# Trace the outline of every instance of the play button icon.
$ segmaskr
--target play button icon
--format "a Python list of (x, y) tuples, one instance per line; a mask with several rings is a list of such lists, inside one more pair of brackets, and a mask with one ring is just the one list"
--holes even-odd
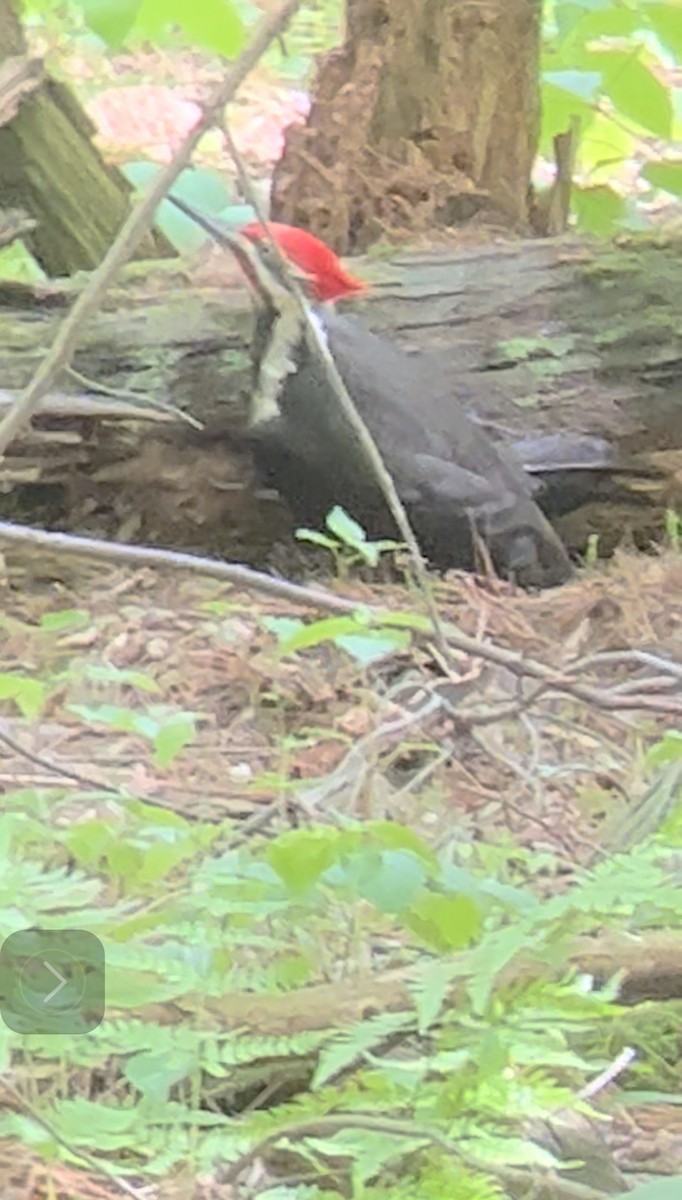
[(44, 1004), (50, 1003), (67, 984), (66, 978), (60, 974), (58, 970), (48, 962), (44, 960), (43, 965), (49, 972), (51, 972), (58, 981), (57, 986), (46, 996), (42, 999)]
[(91, 933), (81, 930), (48, 930), (31, 929), (11, 934), (0, 948), (0, 1011), (3, 1021), (14, 1031), (24, 1033), (87, 1033), (98, 1026), (104, 1016), (104, 954), (101, 942)]

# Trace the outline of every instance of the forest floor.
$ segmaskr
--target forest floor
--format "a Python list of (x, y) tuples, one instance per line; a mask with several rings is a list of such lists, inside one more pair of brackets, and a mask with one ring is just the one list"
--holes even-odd
[[(430, 638), (419, 638), (370, 663), (361, 636), (334, 635), (333, 626), (310, 648), (283, 656), (278, 645), (302, 621), (315, 622), (317, 614), (291, 603), (177, 572), (78, 566), (69, 576), (61, 559), (58, 584), (44, 555), (39, 562), (8, 554), (3, 599), (2, 680), (14, 680), (18, 716), (0, 723), (0, 786), (8, 814), (23, 808), (22, 796), (45, 797), (47, 821), (55, 833), (123, 821), (122, 796), (159, 809), (161, 825), (176, 813), (191, 824), (228, 822), (246, 837), (318, 820), (342, 825), (349, 819), (397, 821), (415, 830), (438, 851), (475, 842), (492, 848), (515, 844), (555, 863), (544, 882), (549, 894), (562, 887), (562, 863), (569, 874), (608, 842), (607, 829), (625, 830), (646, 793), (670, 720), (587, 705), (571, 693), (550, 692), (504, 719), (486, 719), (499, 707), (510, 707), (526, 689), (506, 667), (473, 654), (454, 653), (446, 669)], [(585, 570), (573, 583), (536, 597), (455, 574), (433, 587), (441, 618), (480, 641), (515, 652), (525, 664), (538, 659), (561, 674), (582, 661), (581, 683), (622, 694), (636, 686), (641, 672), (612, 665), (603, 654), (629, 646), (682, 659), (682, 554), (670, 552), (648, 557), (623, 554), (597, 571)], [(4, 1198), (109, 1200), (121, 1194), (116, 1181), (53, 1158), (48, 1164), (23, 1140), (1, 1139), (0, 1186)], [(623, 1110), (610, 1127), (609, 1149), (626, 1172), (670, 1175), (682, 1171), (682, 1130), (675, 1104), (646, 1103)], [(419, 613), (419, 601), (395, 586), (331, 582), (331, 590), (403, 615)], [(225, 1193), (194, 1181), (190, 1190), (150, 1186), (139, 1195), (210, 1200)]]
[[(3, 677), (42, 679), (37, 698), (31, 689), (15, 698), (22, 715), (3, 722), (4, 753), (0, 786), (6, 792), (29, 786), (123, 791), (201, 820), (246, 819), (284, 805), (309, 816), (343, 812), (347, 817), (400, 819), (430, 839), (512, 836), (527, 847), (550, 850), (571, 863), (590, 860), (605, 821), (621, 823), (648, 783), (646, 748), (658, 742), (675, 719), (596, 707), (560, 689), (496, 721), (489, 717), (528, 691), (506, 666), (459, 651), (446, 668), (431, 640), (407, 634), (392, 646), (364, 640), (361, 626), (356, 630), (312, 625), (311, 648), (282, 655), (279, 646), (299, 622), (320, 617), (282, 600), (177, 573), (75, 565), (57, 567), (58, 583), (45, 581), (50, 566), (11, 553), (4, 589)], [(682, 661), (682, 555), (673, 551), (649, 557), (621, 553), (608, 565), (582, 571), (573, 583), (533, 597), (500, 582), (485, 584), (456, 573), (432, 585), (441, 618), (469, 636), (552, 666), (559, 675), (584, 662), (579, 678), (586, 686), (630, 691), (647, 672), (610, 664), (605, 652), (652, 648), (673, 660)], [(331, 591), (394, 613), (419, 615), (421, 604), (398, 585), (331, 582)], [(425, 713), (421, 704), (429, 694), (440, 702)], [(158, 749), (168, 728), (168, 761)], [(34, 697), (41, 719), (27, 720)]]

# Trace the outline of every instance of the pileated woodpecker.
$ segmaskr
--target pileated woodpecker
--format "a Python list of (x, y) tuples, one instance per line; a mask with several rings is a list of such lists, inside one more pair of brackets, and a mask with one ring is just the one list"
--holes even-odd
[[(377, 445), (391, 475), (424, 554), (437, 568), (475, 568), (477, 539), (486, 545), (496, 570), (526, 586), (552, 586), (564, 582), (571, 574), (570, 559), (556, 534), (532, 498), (533, 484), (527, 474), (458, 406), (447, 380), (438, 376), (434, 367), (370, 332), (360, 321), (338, 315), (328, 302), (367, 290), (361, 281), (348, 274), (331, 250), (307, 232), (275, 224), (268, 227), (282, 253), (305, 280), (313, 303), (310, 315), (328, 348), (348, 392)], [(331, 508), (340, 504), (373, 538), (397, 535), (384, 495), (341, 408), (323, 362), (308, 333), (295, 300), (260, 224), (249, 225), (236, 235), (184, 202), (172, 196), (173, 203), (235, 254), (260, 303), (253, 346), (254, 382), (249, 437), (257, 466), (266, 483), (284, 496), (298, 521), (318, 528)]]

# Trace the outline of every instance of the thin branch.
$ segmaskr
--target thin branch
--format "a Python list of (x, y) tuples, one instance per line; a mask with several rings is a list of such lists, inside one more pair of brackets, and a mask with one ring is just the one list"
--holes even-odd
[(352, 614), (365, 605), (360, 602), (337, 596), (323, 590), (294, 584), (241, 565), (180, 552), (94, 539), (56, 532), (49, 532), (7, 522), (0, 522), (0, 541), (45, 551), (60, 553), (113, 565), (126, 564), (136, 567), (148, 566), (188, 571), (196, 575), (207, 576), (236, 586), (248, 588), (304, 606), (342, 614)]
[[(103, 563), (158, 567), (189, 571), (196, 576), (204, 575), (239, 587), (248, 588), (306, 607), (342, 614), (355, 614), (360, 606), (379, 622), (391, 613), (382, 605), (371, 605), (321, 589), (295, 584), (240, 565), (175, 551), (111, 542), (55, 532), (49, 532), (7, 522), (0, 522), (0, 541), (45, 551), (66, 554)], [(455, 626), (445, 623), (442, 629), (447, 645), (478, 660), (483, 660), (508, 669), (520, 679), (527, 677), (539, 681), (544, 694), (559, 693), (610, 713), (635, 710), (682, 716), (682, 700), (664, 693), (659, 695), (646, 694), (647, 680), (642, 681), (643, 692), (636, 695), (619, 695), (609, 688), (604, 689), (582, 681), (571, 672), (564, 672), (523, 654), (463, 633)], [(676, 674), (677, 664), (670, 663), (671, 672)]]
[(151, 226), (156, 208), (165, 197), (178, 176), (190, 162), (192, 154), (201, 137), (220, 119), (224, 108), (274, 39), (281, 34), (299, 8), (302, 0), (285, 0), (281, 7), (266, 15), (259, 24), (250, 42), (239, 57), (230, 67), (196, 124), (183, 141), (173, 159), (157, 176), (146, 193), (132, 209), (99, 267), (94, 271), (62, 323), (53, 344), (14, 407), (0, 423), (0, 457), (4, 453), (19, 431), (31, 418), (41, 398), (70, 363), (83, 326), (97, 309), (108, 288)]
[(362, 450), (378, 483), (392, 517), (408, 550), (414, 575), (433, 629), (434, 636), (442, 653), (447, 654), (447, 648), (437, 607), (434, 599), (424, 558), (393, 479), (386, 466), (376, 442), (348, 391), (325, 340), (316, 324), (311, 318), (310, 309), (302, 289), (272, 234), (242, 157), (235, 143), (227, 123), (224, 119), (222, 127), (228, 150), (234, 162), (245, 197), (253, 208), (259, 221), (265, 229), (273, 253), (289, 284), (303, 321), (308, 342), (325, 369), (329, 384), (347, 421), (357, 437)]
[(103, 791), (120, 796), (120, 789), (99, 782), (75, 772), (54, 762), (49, 759), (30, 750), (0, 728), (0, 742), (6, 745), (15, 753), (29, 762), (61, 777), (77, 783), (81, 786), (96, 791)]
[(115, 1172), (107, 1162), (97, 1159), (84, 1150), (70, 1143), (46, 1117), (35, 1107), (5, 1075), (0, 1078), (0, 1084), (15, 1100), (24, 1112), (28, 1113), (30, 1117), (72, 1156), (85, 1164), (97, 1175), (105, 1178), (123, 1194), (134, 1200), (151, 1200), (152, 1193), (150, 1187), (136, 1188)]

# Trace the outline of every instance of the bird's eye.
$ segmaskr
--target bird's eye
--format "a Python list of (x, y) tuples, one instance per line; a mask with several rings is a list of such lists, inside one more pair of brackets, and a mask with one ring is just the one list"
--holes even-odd
[[(272, 244), (267, 239), (263, 239), (258, 245), (259, 254), (264, 264), (279, 280), (283, 281), (284, 273), (282, 269), (281, 258), (277, 253)], [(314, 287), (310, 276), (305, 272), (290, 258), (284, 254), (287, 269), (286, 274), (287, 278), (294, 277), (307, 296), (314, 298)]]

